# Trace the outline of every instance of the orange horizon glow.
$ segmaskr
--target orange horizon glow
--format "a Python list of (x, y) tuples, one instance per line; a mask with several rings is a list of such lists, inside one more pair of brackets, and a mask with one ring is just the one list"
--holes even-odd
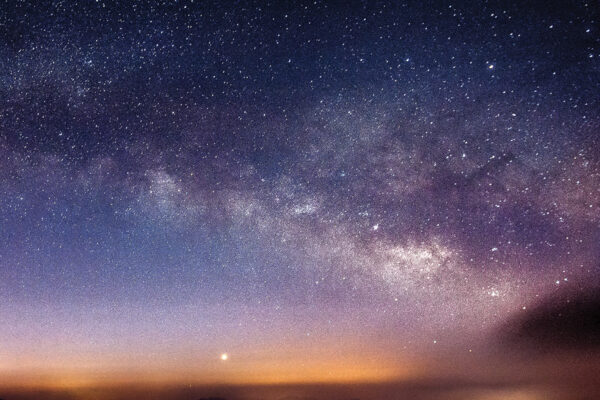
[(40, 387), (52, 389), (66, 389), (97, 386), (134, 385), (237, 385), (259, 385), (331, 383), (377, 383), (414, 378), (423, 374), (423, 368), (412, 361), (401, 367), (376, 359), (360, 359), (355, 356), (349, 356), (345, 358), (302, 360), (292, 357), (254, 362), (230, 359), (224, 362), (220, 359), (216, 362), (195, 367), (179, 366), (172, 364), (168, 367), (159, 364), (141, 367), (74, 366), (51, 367), (41, 365), (34, 367), (15, 369), (4, 367), (0, 369), (3, 378), (0, 387)]

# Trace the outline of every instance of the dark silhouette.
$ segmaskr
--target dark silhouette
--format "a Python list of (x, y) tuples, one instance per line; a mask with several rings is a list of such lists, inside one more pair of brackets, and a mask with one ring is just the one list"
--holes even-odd
[(548, 299), (522, 316), (518, 317), (507, 324), (503, 332), (503, 342), (514, 345), (525, 345), (530, 348), (535, 349), (559, 348), (568, 349), (600, 347), (600, 288), (594, 288), (583, 291), (573, 291), (560, 294)]
[(225, 398), (217, 397), (210, 397), (206, 398), (200, 398), (197, 400), (226, 400)]

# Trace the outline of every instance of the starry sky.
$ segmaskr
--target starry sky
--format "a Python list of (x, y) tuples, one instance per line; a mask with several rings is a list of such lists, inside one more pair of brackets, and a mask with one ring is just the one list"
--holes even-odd
[[(256, 1), (14, 1), (0, 5), (0, 386), (70, 388), (123, 384), (202, 385), (394, 382), (464, 379), (484, 381), (568, 381), (562, 370), (600, 371), (594, 357), (599, 341), (600, 220), (600, 9), (595, 1), (506, 2)], [(512, 393), (517, 399), (548, 398), (543, 392)]]

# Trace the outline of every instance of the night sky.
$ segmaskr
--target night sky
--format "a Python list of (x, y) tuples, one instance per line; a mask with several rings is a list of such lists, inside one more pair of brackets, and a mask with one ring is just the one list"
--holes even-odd
[[(589, 383), (600, 370), (600, 128), (600, 5), (594, 1), (520, 2), (242, 2), (185, 0), (157, 2), (59, 1), (15, 1), (0, 2), (0, 398), (8, 388), (80, 391), (91, 387), (123, 385), (165, 386), (308, 384), (419, 383), (427, 398), (496, 399), (592, 399), (600, 390)], [(426, 392), (441, 385), (445, 394)]]

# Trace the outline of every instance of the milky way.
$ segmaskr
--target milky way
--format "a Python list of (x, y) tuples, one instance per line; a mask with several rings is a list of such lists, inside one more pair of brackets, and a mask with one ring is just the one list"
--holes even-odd
[(108, 381), (157, 379), (170, 382), (239, 382), (379, 380), (418, 375), (422, 365), (445, 365), (443, 360), (483, 357), (496, 347), (499, 328), (566, 287), (577, 292), (598, 282), (600, 247), (600, 41), (597, 3), (574, 2), (550, 4), (358, 2), (346, 5), (323, 2), (274, 3), (182, 2), (12, 2), (0, 10), (0, 293), (0, 371), (10, 382), (75, 385)]

